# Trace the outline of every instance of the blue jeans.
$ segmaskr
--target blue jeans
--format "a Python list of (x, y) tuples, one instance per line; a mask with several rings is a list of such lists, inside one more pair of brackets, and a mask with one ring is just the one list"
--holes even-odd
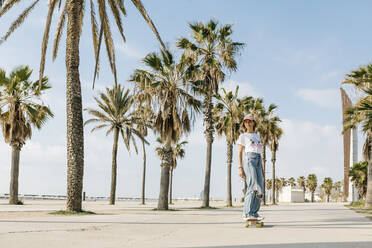
[[(263, 195), (263, 178), (261, 160), (261, 155), (257, 153), (250, 152), (246, 154), (246, 162), (243, 168), (246, 176), (245, 181), (247, 187), (246, 190), (244, 203), (243, 210), (243, 217), (245, 218), (249, 216), (254, 216), (256, 217), (259, 210)], [(257, 195), (262, 195), (259, 199)]]

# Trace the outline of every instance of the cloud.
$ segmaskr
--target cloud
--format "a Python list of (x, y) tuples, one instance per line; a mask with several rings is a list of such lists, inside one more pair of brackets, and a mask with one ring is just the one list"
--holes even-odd
[(301, 89), (296, 92), (296, 96), (299, 97), (304, 100), (307, 101), (311, 102), (321, 107), (329, 108), (333, 109), (339, 107), (341, 102), (340, 97), (340, 93), (338, 89)]
[(319, 179), (326, 177), (331, 177), (335, 180), (341, 180), (343, 176), (343, 156), (342, 137), (340, 128), (332, 125), (321, 125), (315, 122), (303, 121), (299, 121), (284, 119), (280, 126), (283, 128), (284, 133), (281, 139), (277, 156), (277, 172), (279, 176), (289, 177), (292, 176), (297, 177), (302, 175), (306, 176), (311, 173), (315, 173)]
[(238, 85), (239, 87), (238, 96), (240, 97), (249, 96), (258, 97), (262, 96), (250, 83), (246, 82), (239, 82), (232, 80), (228, 80), (221, 86), (224, 88), (229, 91), (235, 91), (235, 89)]
[(133, 46), (128, 44), (129, 43), (117, 42), (115, 45), (116, 49), (122, 53), (127, 57), (131, 59), (138, 60), (142, 59), (145, 55), (145, 54)]

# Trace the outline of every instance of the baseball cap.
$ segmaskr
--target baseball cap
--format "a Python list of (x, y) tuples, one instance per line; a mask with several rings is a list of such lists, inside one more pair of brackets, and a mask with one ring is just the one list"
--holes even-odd
[(254, 118), (252, 114), (249, 114), (245, 116), (243, 120), (249, 120), (254, 121)]

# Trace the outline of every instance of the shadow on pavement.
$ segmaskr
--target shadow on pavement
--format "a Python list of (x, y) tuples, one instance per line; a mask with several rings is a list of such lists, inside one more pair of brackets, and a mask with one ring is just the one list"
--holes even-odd
[[(372, 242), (321, 242), (317, 243), (291, 243), (269, 244), (261, 244), (247, 245), (219, 246), (200, 246), (196, 247), (192, 246), (195, 248), (230, 248), (263, 248), (296, 248), (371, 248), (372, 246)], [(188, 247), (183, 247), (186, 248)]]

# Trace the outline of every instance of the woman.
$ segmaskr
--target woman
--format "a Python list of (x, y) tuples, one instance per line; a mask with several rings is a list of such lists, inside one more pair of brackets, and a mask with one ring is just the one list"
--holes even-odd
[[(245, 193), (245, 197), (243, 211), (243, 218), (246, 220), (256, 220), (261, 218), (258, 213), (263, 195), (263, 173), (261, 163), (261, 159), (262, 145), (259, 134), (255, 132), (256, 127), (256, 123), (252, 114), (247, 114), (244, 118), (243, 122), (246, 129), (245, 133), (241, 134), (237, 141), (238, 147), (238, 164), (239, 176), (245, 181), (247, 188)], [(242, 163), (243, 151), (245, 152), (245, 160), (244, 167)]]

